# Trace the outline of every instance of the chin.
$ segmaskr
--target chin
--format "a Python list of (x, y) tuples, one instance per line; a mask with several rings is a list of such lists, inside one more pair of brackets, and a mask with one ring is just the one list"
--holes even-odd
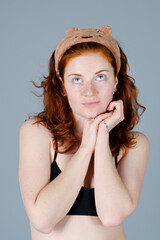
[(77, 113), (77, 111), (74, 112), (75, 118), (80, 118), (85, 119), (83, 118), (87, 119), (94, 118), (101, 114), (105, 113), (106, 112), (106, 108), (104, 107), (103, 106), (100, 110), (100, 108), (96, 109), (80, 109)]
[(89, 112), (89, 111), (85, 114), (82, 116), (85, 118), (94, 118), (101, 114), (105, 113), (107, 111), (105, 110), (103, 111), (97, 111)]

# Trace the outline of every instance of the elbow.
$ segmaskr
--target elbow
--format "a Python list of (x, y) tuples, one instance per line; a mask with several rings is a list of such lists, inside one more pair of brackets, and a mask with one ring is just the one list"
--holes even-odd
[(45, 234), (49, 234), (53, 231), (53, 227), (51, 228), (48, 226), (37, 226), (37, 228), (35, 227), (37, 231), (39, 231), (41, 233)]
[(113, 213), (112, 215), (108, 215), (106, 218), (106, 216), (101, 220), (103, 225), (107, 227), (115, 227), (119, 225), (123, 224), (124, 220), (135, 211), (136, 208), (132, 208), (131, 211), (121, 213), (117, 214), (119, 213)]
[(123, 223), (123, 220), (117, 217), (116, 217), (110, 216), (112, 217), (108, 217), (102, 220), (101, 220), (103, 225), (107, 227), (114, 227), (119, 225)]
[(48, 228), (41, 226), (37, 225), (39, 226), (32, 224), (33, 227), (39, 232), (43, 234), (50, 234), (51, 233), (53, 229)]
[(52, 224), (52, 221), (48, 221), (50, 220), (46, 217), (37, 215), (38, 216), (34, 216), (33, 218), (33, 215), (31, 219), (30, 217), (30, 222), (33, 227), (39, 232), (45, 234), (50, 234), (53, 230), (55, 226), (53, 222)]
[(39, 232), (45, 234), (49, 234), (53, 231), (54, 227), (53, 225), (52, 227), (45, 223), (39, 222), (41, 221), (37, 222), (33, 221), (31, 223), (34, 228)]
[(98, 215), (103, 225), (107, 227), (113, 227), (121, 224), (122, 223), (120, 219), (118, 214), (114, 212), (113, 212), (109, 214), (108, 212), (108, 214), (104, 214), (104, 212), (100, 214), (98, 214)]

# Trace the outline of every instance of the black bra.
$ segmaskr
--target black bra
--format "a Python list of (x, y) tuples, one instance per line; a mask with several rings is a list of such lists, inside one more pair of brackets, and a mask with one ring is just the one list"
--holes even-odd
[[(95, 204), (94, 189), (95, 188), (87, 188), (83, 186), (82, 186), (78, 195), (73, 205), (69, 211), (66, 215), (85, 215), (94, 216), (98, 216), (97, 213)], [(56, 162), (57, 152), (55, 151), (54, 159), (51, 165), (51, 174), (50, 181), (52, 181), (54, 179), (62, 172), (58, 166)], [(115, 165), (117, 168), (117, 157), (115, 157)], [(56, 144), (56, 148), (57, 150), (57, 146)]]

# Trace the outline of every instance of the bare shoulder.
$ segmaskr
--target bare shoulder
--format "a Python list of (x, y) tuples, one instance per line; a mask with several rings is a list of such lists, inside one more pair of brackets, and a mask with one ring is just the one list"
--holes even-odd
[(50, 143), (53, 141), (52, 138), (51, 132), (47, 129), (47, 127), (40, 123), (36, 123), (36, 119), (32, 119), (34, 118), (26, 120), (25, 120), (20, 127), (19, 134), (19, 136), (25, 137), (26, 135), (26, 134), (31, 136), (29, 137), (34, 137), (36, 135), (38, 136), (45, 141), (48, 141)]
[(20, 128), (20, 133), (26, 131), (32, 131), (34, 135), (35, 131), (39, 132), (44, 135), (48, 135), (48, 137), (51, 137), (51, 135), (49, 131), (44, 125), (40, 123), (36, 123), (36, 119), (30, 118), (32, 119), (28, 119), (23, 122)]
[[(45, 148), (49, 155), (51, 155), (51, 146), (53, 146), (53, 139), (50, 131), (44, 125), (40, 123), (36, 123), (36, 119), (31, 118), (23, 122), (19, 130), (19, 138), (20, 150), (23, 149), (23, 150), (26, 149), (22, 152), (26, 152), (26, 151), (27, 146), (33, 149), (33, 151), (36, 151), (36, 149), (40, 152), (44, 149), (45, 151)], [(50, 159), (51, 161), (51, 156)], [(31, 149), (30, 150), (31, 152)]]
[(143, 133), (138, 131), (134, 131), (131, 133), (133, 133), (137, 143), (136, 146), (137, 147), (141, 146), (139, 145), (143, 146), (143, 144), (148, 147), (149, 147), (149, 140), (147, 136)]
[(134, 132), (133, 132), (136, 142), (135, 147), (134, 147), (130, 149), (129, 150), (130, 154), (136, 155), (138, 154), (140, 156), (144, 156), (141, 158), (145, 160), (143, 161), (147, 161), (148, 159), (150, 149), (150, 145), (148, 137), (143, 133), (141, 132), (136, 131)]
[[(134, 152), (136, 155), (136, 152), (141, 151), (146, 152), (147, 156), (149, 153), (150, 145), (148, 137), (143, 133), (138, 131), (133, 131), (134, 141), (136, 142), (134, 147), (129, 149), (128, 150), (128, 154), (126, 155), (132, 155), (130, 154), (134, 155)], [(121, 149), (119, 154), (118, 157), (118, 161), (120, 161), (124, 153), (124, 151), (125, 150)]]

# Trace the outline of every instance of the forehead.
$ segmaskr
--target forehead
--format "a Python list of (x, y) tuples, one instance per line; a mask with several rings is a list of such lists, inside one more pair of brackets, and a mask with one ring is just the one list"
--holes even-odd
[(72, 71), (83, 71), (91, 69), (97, 71), (101, 69), (99, 68), (112, 68), (112, 67), (106, 56), (100, 52), (96, 53), (92, 52), (90, 53), (85, 53), (76, 57), (71, 58), (66, 65), (65, 70), (66, 73)]

